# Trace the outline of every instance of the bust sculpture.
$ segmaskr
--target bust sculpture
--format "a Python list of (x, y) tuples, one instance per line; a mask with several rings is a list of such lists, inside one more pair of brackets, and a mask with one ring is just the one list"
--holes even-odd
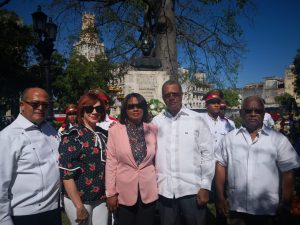
[(147, 37), (142, 39), (141, 46), (142, 54), (144, 54), (140, 57), (135, 59), (131, 62), (131, 66), (139, 70), (156, 70), (162, 67), (161, 63), (159, 59), (152, 56), (153, 42), (151, 39), (152, 38), (147, 38)]

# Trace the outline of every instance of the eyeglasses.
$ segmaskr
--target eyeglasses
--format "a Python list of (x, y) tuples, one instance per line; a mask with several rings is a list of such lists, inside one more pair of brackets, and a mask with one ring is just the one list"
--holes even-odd
[(243, 109), (246, 114), (251, 114), (253, 112), (256, 114), (263, 114), (264, 112), (264, 110), (262, 109), (258, 109), (254, 108), (252, 109), (246, 108), (244, 109)]
[(220, 99), (212, 99), (210, 100), (209, 100), (205, 103), (210, 104), (220, 104), (221, 103)]
[(95, 109), (97, 113), (103, 113), (104, 111), (103, 107), (99, 106), (94, 107), (92, 106), (84, 106), (83, 109), (86, 113), (92, 113)]
[(168, 98), (172, 97), (177, 98), (181, 96), (183, 94), (179, 92), (170, 92), (172, 93), (167, 93), (163, 95), (165, 97), (163, 98)]
[(127, 107), (128, 110), (131, 110), (135, 108), (140, 109), (142, 109), (142, 104), (138, 103), (139, 104), (128, 104)]
[(78, 114), (75, 112), (71, 112), (66, 114), (69, 116), (73, 116)]
[(27, 101), (22, 101), (24, 102), (31, 106), (33, 109), (37, 109), (38, 108), (41, 106), (43, 107), (41, 108), (47, 109), (49, 107), (49, 103), (47, 102), (33, 101), (31, 102)]

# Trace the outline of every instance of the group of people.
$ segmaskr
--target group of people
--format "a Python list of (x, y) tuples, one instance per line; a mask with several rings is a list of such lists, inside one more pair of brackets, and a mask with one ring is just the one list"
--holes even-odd
[(243, 127), (236, 128), (233, 122), (225, 117), (226, 103), (222, 99), (222, 94), (218, 91), (209, 91), (205, 97), (207, 113), (201, 114), (186, 108), (182, 104), (182, 89), (179, 81), (169, 80), (162, 85), (162, 96), (167, 110), (151, 119), (145, 98), (137, 93), (128, 94), (123, 101), (119, 121), (110, 117), (106, 112), (108, 108), (108, 97), (100, 90), (89, 91), (80, 97), (77, 105), (68, 106), (66, 112), (67, 118), (59, 133), (44, 119), (49, 105), (48, 93), (40, 88), (27, 88), (22, 94), (20, 104), (20, 113), (17, 119), (0, 133), (0, 179), (0, 224), (7, 225), (61, 225), (60, 209), (62, 200), (65, 211), (72, 225), (107, 225), (110, 212), (119, 225), (152, 225), (158, 211), (161, 225), (206, 225), (207, 204), (212, 194), (217, 210), (217, 223), (244, 224), (248, 225), (273, 224), (275, 215), (290, 206), (294, 185), (294, 177), (293, 170), (300, 167), (300, 158), (284, 135), (262, 124), (265, 112), (263, 100), (255, 95), (244, 99), (240, 112)]

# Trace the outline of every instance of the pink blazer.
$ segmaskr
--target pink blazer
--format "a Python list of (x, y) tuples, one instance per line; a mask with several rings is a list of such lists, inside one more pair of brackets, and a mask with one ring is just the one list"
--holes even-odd
[(131, 206), (136, 203), (138, 195), (138, 187), (140, 192), (141, 198), (143, 203), (150, 203), (158, 199), (158, 192), (154, 162), (157, 145), (156, 141), (157, 127), (152, 124), (148, 124), (144, 123), (144, 127), (145, 139), (147, 147), (147, 154), (142, 163), (138, 167), (132, 154), (131, 147), (129, 143), (126, 126), (118, 123), (109, 129), (108, 134), (107, 150), (106, 169), (106, 175), (105, 179), (106, 185), (106, 192), (107, 198), (118, 194), (118, 202), (124, 205)]

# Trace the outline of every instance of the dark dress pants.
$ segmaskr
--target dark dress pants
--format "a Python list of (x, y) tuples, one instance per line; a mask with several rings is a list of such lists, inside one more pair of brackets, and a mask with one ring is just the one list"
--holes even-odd
[(16, 216), (12, 216), (12, 218), (14, 225), (62, 225), (61, 218), (61, 213), (60, 209), (61, 208), (57, 209), (41, 213), (37, 214), (30, 215)]
[(160, 216), (161, 225), (179, 225), (183, 224), (188, 225), (206, 225), (207, 206), (200, 206), (197, 204), (196, 195), (190, 195), (179, 198), (175, 199), (175, 198), (171, 199), (161, 196), (159, 197), (158, 208)]
[(116, 214), (117, 225), (154, 225), (155, 214), (156, 206), (157, 201), (151, 203), (145, 204), (141, 201), (140, 195), (139, 194), (138, 199), (136, 204), (132, 206), (128, 206), (122, 205), (120, 204)]

